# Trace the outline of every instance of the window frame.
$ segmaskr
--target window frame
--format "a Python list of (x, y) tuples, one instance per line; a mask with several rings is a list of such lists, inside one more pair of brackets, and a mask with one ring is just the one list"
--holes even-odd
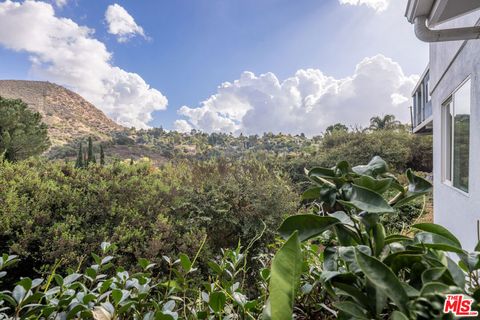
[[(469, 143), (468, 147), (469, 151), (468, 168), (468, 180), (467, 191), (461, 189), (453, 184), (454, 176), (454, 154), (455, 146), (454, 142), (455, 136), (455, 95), (464, 85), (470, 82), (469, 101), (469, 113), (471, 118), (472, 106), (472, 94), (473, 88), (470, 74), (466, 79), (463, 80), (443, 102), (441, 105), (441, 168), (441, 177), (442, 183), (465, 195), (469, 196), (470, 186), (470, 161), (471, 131), (469, 127)], [(447, 123), (447, 116), (450, 116), (450, 129), (448, 133), (446, 129)], [(447, 140), (447, 135), (451, 135), (449, 137)], [(447, 155), (447, 148), (449, 152)], [(447, 166), (449, 169), (447, 172)]]

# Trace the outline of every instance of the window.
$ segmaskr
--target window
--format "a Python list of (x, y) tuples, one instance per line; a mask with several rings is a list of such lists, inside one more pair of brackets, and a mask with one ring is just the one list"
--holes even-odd
[(469, 79), (461, 87), (460, 86), (448, 101), (443, 105), (442, 116), (442, 161), (443, 181), (465, 192), (468, 192), (469, 182), (469, 154), (470, 114), (470, 106), (471, 84)]

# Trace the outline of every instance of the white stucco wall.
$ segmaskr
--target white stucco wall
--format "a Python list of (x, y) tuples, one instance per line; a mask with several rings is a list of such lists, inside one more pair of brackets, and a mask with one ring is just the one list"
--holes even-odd
[[(465, 249), (470, 250), (477, 244), (477, 222), (480, 218), (480, 40), (473, 40), (466, 42), (453, 42), (430, 44), (430, 72), (431, 80), (430, 84), (434, 116), (433, 134), (434, 144), (434, 215), (435, 222), (449, 228), (462, 242)], [(466, 194), (442, 182), (441, 113), (441, 107), (444, 102), (468, 76), (471, 80), (471, 89), (470, 146), (469, 193)], [(441, 27), (454, 26), (474, 25), (480, 16), (480, 11), (457, 20), (449, 22)]]

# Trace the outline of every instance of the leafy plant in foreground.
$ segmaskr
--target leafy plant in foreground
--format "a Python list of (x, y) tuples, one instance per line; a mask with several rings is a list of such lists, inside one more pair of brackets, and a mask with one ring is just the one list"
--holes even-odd
[[(13, 290), (0, 291), (0, 319), (76, 319), (80, 318), (101, 320), (114, 319), (174, 320), (179, 319), (255, 319), (254, 315), (259, 314), (262, 305), (256, 300), (251, 300), (243, 293), (244, 265), (246, 251), (239, 247), (234, 250), (223, 250), (223, 256), (217, 260), (212, 259), (209, 263), (212, 272), (209, 280), (199, 279), (196, 262), (200, 250), (193, 260), (181, 253), (177, 261), (165, 256), (163, 258), (168, 268), (168, 278), (155, 272), (159, 266), (145, 259), (139, 259), (136, 272), (127, 271), (121, 267), (115, 267), (114, 263), (116, 246), (103, 242), (101, 255), (92, 254), (95, 263), (85, 268), (83, 272), (71, 269), (66, 277), (57, 273), (55, 267), (43, 278), (23, 278), (15, 283)], [(4, 256), (0, 258), (0, 278), (7, 274), (2, 270), (16, 262), (16, 256)]]
[[(375, 156), (369, 164), (351, 168), (347, 162), (341, 162), (332, 168), (314, 168), (306, 172), (313, 185), (303, 195), (303, 199), (314, 199), (319, 214), (296, 215), (285, 219), (279, 231), (283, 238), (288, 239), (273, 261), (272, 270), (278, 273), (275, 278), (271, 277), (269, 304), (264, 318), (279, 319), (291, 319), (294, 312), (299, 319), (303, 313), (294, 311), (292, 300), (288, 299), (298, 287), (298, 282), (302, 278), (302, 286), (297, 300), (301, 304), (307, 283), (310, 297), (312, 291), (323, 296), (321, 302), (311, 307), (310, 316), (318, 312), (340, 319), (449, 319), (453, 316), (442, 312), (446, 293), (460, 293), (478, 299), (480, 295), (477, 272), (480, 268), (480, 252), (468, 253), (462, 248), (458, 239), (443, 227), (433, 224), (417, 224), (412, 226), (410, 234), (387, 234), (379, 216), (391, 214), (394, 210), (431, 191), (431, 184), (407, 169), (408, 186), (404, 186), (392, 175), (387, 172), (387, 164), (380, 158)], [(303, 251), (308, 255), (303, 274), (298, 274), (296, 265), (292, 265), (292, 259), (299, 260), (303, 252), (299, 242), (304, 242)], [(385, 195), (392, 189), (396, 191), (395, 196), (387, 199)], [(456, 263), (450, 255), (456, 253), (460, 262)], [(308, 250), (316, 246), (315, 254)], [(286, 254), (290, 259), (283, 259)]]

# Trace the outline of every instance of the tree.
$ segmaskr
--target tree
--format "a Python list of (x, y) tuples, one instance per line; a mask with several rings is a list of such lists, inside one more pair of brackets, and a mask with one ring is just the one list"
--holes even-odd
[(370, 118), (370, 125), (369, 129), (372, 130), (380, 130), (395, 129), (400, 127), (401, 125), (400, 121), (396, 120), (396, 118), (394, 115), (390, 115), (386, 115), (382, 117), (378, 116)]
[(100, 145), (100, 165), (103, 165), (101, 166), (105, 165), (105, 157), (104, 150), (102, 145)]
[(48, 149), (50, 145), (48, 135), (47, 126), (41, 121), (41, 115), (37, 112), (33, 112), (28, 109), (28, 105), (20, 100), (6, 99), (0, 97), (0, 153), (7, 161), (17, 161), (25, 159), (31, 156), (39, 155)]
[(96, 162), (96, 160), (95, 155), (93, 151), (93, 144), (92, 139), (90, 136), (88, 139), (88, 148), (87, 161), (86, 165), (95, 164)]
[(83, 156), (83, 152), (82, 143), (80, 143), (79, 146), (78, 155), (77, 153), (77, 158), (75, 166), (77, 168), (83, 168), (84, 166)]
[(326, 134), (331, 134), (335, 132), (346, 132), (348, 131), (348, 127), (341, 123), (337, 123), (332, 125), (331, 125), (326, 128), (325, 133)]

